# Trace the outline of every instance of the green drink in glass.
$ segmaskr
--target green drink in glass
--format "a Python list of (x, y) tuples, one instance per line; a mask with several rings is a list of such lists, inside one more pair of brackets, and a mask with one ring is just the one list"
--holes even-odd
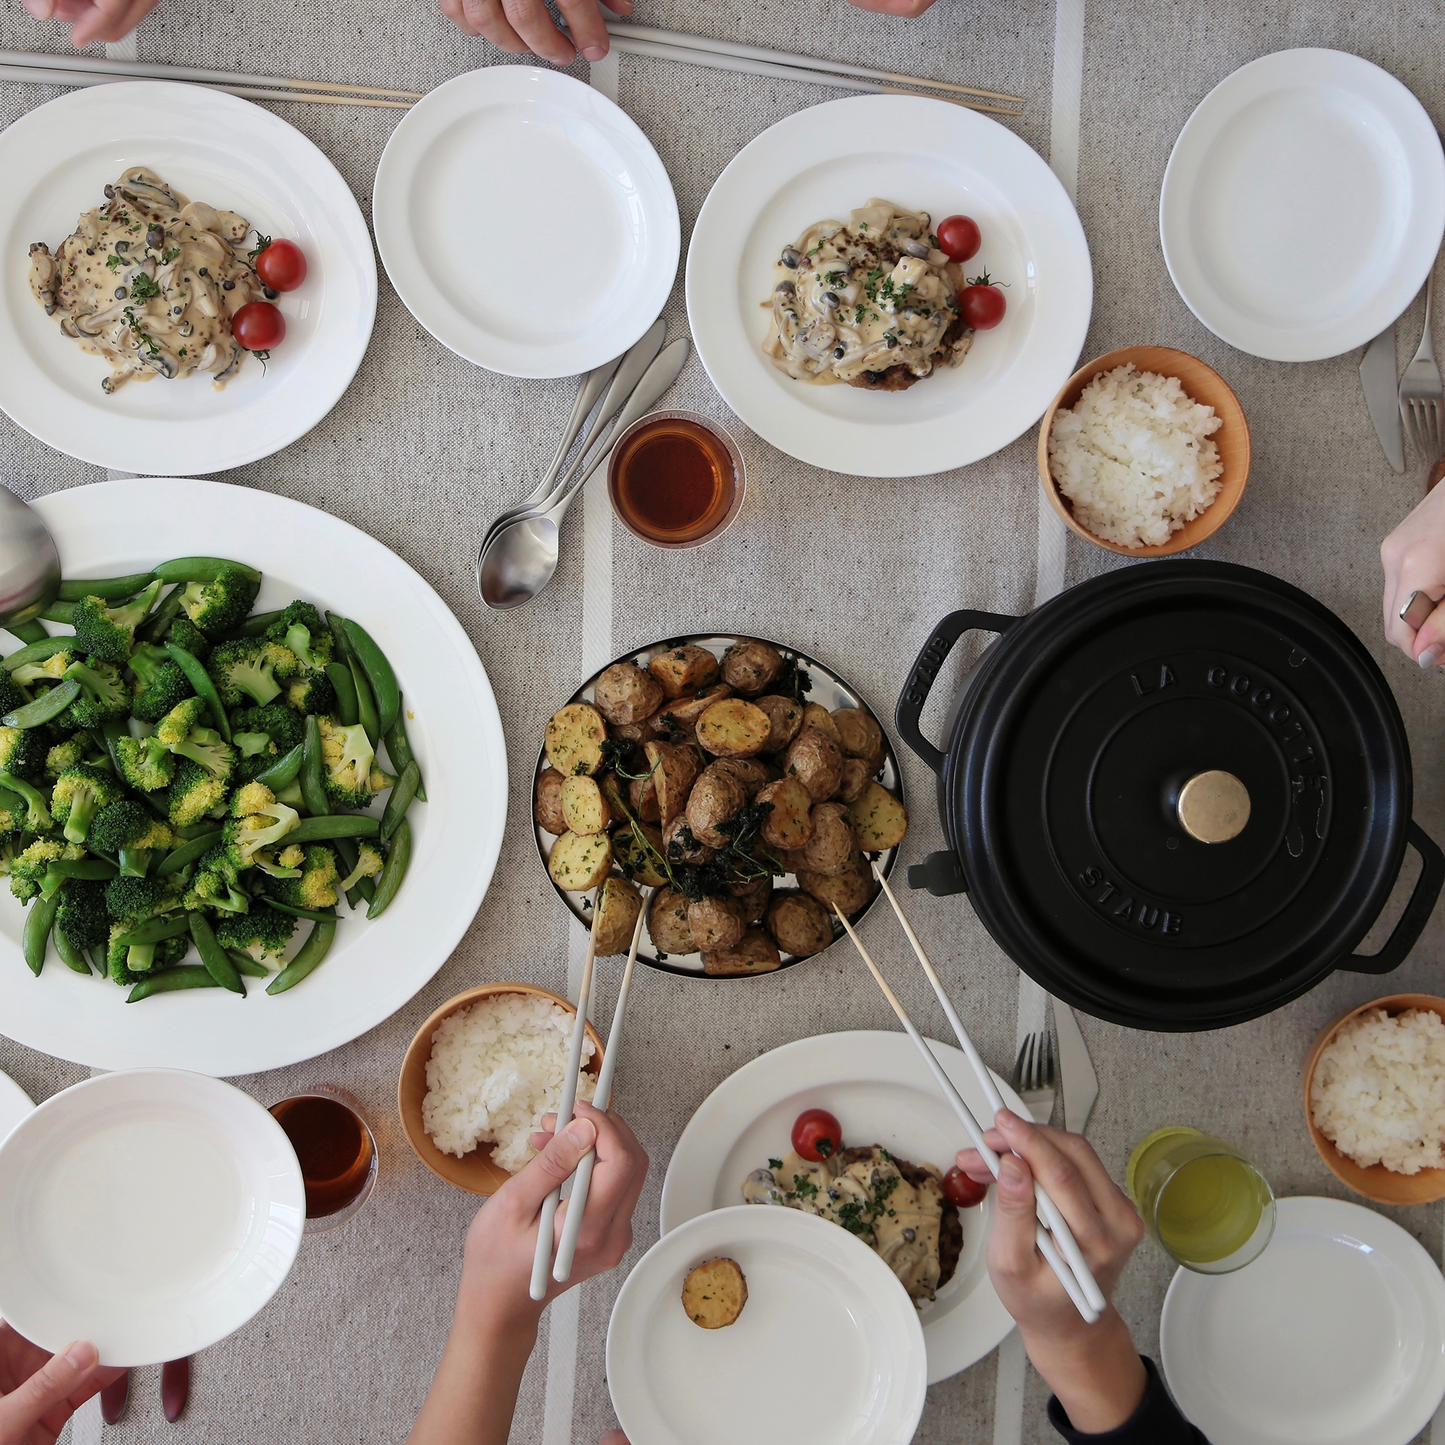
[(1181, 1265), (1199, 1273), (1224, 1274), (1240, 1268), (1257, 1258), (1271, 1239), (1275, 1222), (1275, 1201), (1269, 1183), (1238, 1149), (1191, 1127), (1171, 1126), (1154, 1131), (1135, 1148), (1127, 1166), (1126, 1184), (1149, 1234)]

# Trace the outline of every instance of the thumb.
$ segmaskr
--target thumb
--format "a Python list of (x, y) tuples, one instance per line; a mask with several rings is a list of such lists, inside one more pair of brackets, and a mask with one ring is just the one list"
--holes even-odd
[(532, 1160), (506, 1187), (514, 1192), (515, 1202), (526, 1211), (533, 1212), (540, 1208), (546, 1196), (574, 1173), (581, 1159), (595, 1144), (597, 1130), (589, 1119), (576, 1118), (550, 1140), (545, 1149)]
[(1023, 1279), (1031, 1272), (1035, 1262), (1036, 1211), (1031, 1174), (1026, 1164), (1013, 1154), (1005, 1153), (1000, 1158), (1000, 1172), (995, 1190), (995, 1217), (989, 1249), (990, 1263), (1014, 1277)]
[(64, 1353), (57, 1353), (15, 1390), (0, 1399), (0, 1439), (21, 1439), (50, 1411), (67, 1400), (98, 1367), (98, 1354), (93, 1344), (82, 1341), (71, 1344)]

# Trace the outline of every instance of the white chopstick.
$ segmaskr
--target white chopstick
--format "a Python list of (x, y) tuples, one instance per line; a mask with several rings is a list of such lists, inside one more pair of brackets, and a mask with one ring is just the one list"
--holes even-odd
[[(995, 1114), (1007, 1106), (989, 1070), (977, 1052), (938, 975), (885, 877), (875, 861), (873, 871), (904, 930), (946, 1016)], [(1057, 1241), (1061, 1250), (1093, 1307), (1101, 1313), (1107, 1308), (1107, 1303), (1080, 1250), (1065, 1219), (1040, 1183), (1035, 1179), (1034, 1192), (1042, 1219)]]
[(924, 78), (706, 37), (628, 23), (608, 21), (607, 27), (611, 35), (638, 41), (648, 41), (684, 48), (854, 77), (888, 82), (893, 84), (944, 90), (956, 93), (1017, 104), (1026, 104), (1025, 98), (945, 81)]
[(974, 110), (1012, 116), (1019, 115), (1021, 111), (950, 95), (925, 95), (920, 91), (871, 81), (737, 56), (699, 48), (628, 38), (617, 35), (611, 45), (617, 51), (723, 70), (874, 94), (915, 95)]
[[(647, 905), (645, 900), (635, 925), (629, 953), (622, 977), (618, 997), (593, 1100), (594, 1107), (604, 1112), (608, 1109), (627, 1004)], [(553, 1268), (553, 1280), (565, 1283), (569, 1278), (590, 1188), (590, 1180), (597, 1159), (594, 1147), (581, 1160), (576, 1172)]]
[[(264, 89), (252, 86), (187, 82), (198, 86), (248, 99), (361, 106), (365, 107), (409, 109), (411, 103), (348, 95), (331, 95), (298, 91)], [(109, 75), (55, 68), (40, 68), (0, 63), (0, 80), (67, 86), (80, 88), (119, 83), (136, 78), (122, 74)]]
[[(593, 915), (576, 1008), (576, 1015), (563, 1090), (556, 1113), (555, 1133), (560, 1133), (573, 1118), (585, 1037), (602, 893), (599, 886), (594, 904)], [(539, 1229), (530, 1284), (530, 1297), (536, 1301), (544, 1300), (547, 1292), (547, 1281), (552, 1254), (554, 1220), (561, 1196), (561, 1186), (550, 1192), (544, 1201), (539, 1220)]]
[(414, 101), (422, 98), (421, 93), (346, 84), (339, 82), (253, 75), (242, 72), (214, 71), (197, 67), (96, 57), (79, 54), (66, 56), (44, 53), (0, 51), (0, 64), (66, 71), (87, 72), (131, 79), (171, 80), (196, 82), (217, 86), (225, 84), (280, 89), (287, 88), (308, 91), (336, 91)]
[[(996, 1179), (1000, 1171), (1000, 1158), (985, 1141), (984, 1130), (889, 986), (844, 914), (835, 907), (835, 911), (891, 1006), (929, 1068), (947, 1101), (953, 1108), (975, 1148)], [(1061, 1237), (1057, 1248), (1041, 1219), (1036, 1226), (1036, 1245), (1085, 1321), (1091, 1324), (1098, 1320), (1104, 1307), (1098, 1287), (1081, 1255), (1082, 1275), (1065, 1260), (1058, 1250), (1064, 1245)], [(1098, 1295), (1101, 1306), (1092, 1304), (1091, 1295)]]

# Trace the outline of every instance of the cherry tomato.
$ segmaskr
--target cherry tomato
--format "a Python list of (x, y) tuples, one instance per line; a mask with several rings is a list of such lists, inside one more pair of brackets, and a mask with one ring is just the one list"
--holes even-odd
[(976, 1181), (955, 1166), (944, 1177), (942, 1187), (946, 1198), (960, 1208), (969, 1208), (980, 1204), (987, 1195), (988, 1186)]
[(307, 261), (304, 253), (296, 243), (286, 239), (271, 241), (258, 255), (255, 262), (255, 269), (262, 282), (273, 290), (284, 292), (293, 290), (301, 285), (307, 275)]
[(284, 317), (277, 307), (265, 301), (254, 301), (242, 306), (232, 318), (232, 333), (239, 346), (251, 351), (267, 351), (278, 345), (284, 338), (286, 329)]
[(947, 217), (939, 223), (936, 233), (940, 248), (955, 262), (964, 262), (970, 259), (979, 251), (981, 244), (981, 230), (972, 218), (961, 215)]
[(968, 284), (960, 294), (959, 301), (964, 323), (975, 330), (985, 330), (995, 328), (1002, 320), (1006, 310), (1006, 300), (1001, 290), (984, 279), (979, 284)]
[(793, 1149), (806, 1160), (818, 1162), (836, 1153), (842, 1146), (841, 1126), (835, 1116), (823, 1109), (815, 1108), (800, 1113), (793, 1126), (791, 1140)]

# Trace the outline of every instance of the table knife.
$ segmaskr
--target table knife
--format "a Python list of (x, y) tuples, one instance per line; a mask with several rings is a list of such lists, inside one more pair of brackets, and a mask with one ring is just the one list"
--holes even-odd
[(1387, 460), (1397, 474), (1405, 471), (1403, 428), (1398, 396), (1398, 378), (1396, 354), (1395, 327), (1392, 323), (1366, 346), (1359, 370), (1368, 410)]
[(1098, 1093), (1097, 1077), (1075, 1016), (1071, 1008), (1055, 996), (1052, 1002), (1057, 1043), (1065, 1128), (1072, 1132), (1083, 1133)]

